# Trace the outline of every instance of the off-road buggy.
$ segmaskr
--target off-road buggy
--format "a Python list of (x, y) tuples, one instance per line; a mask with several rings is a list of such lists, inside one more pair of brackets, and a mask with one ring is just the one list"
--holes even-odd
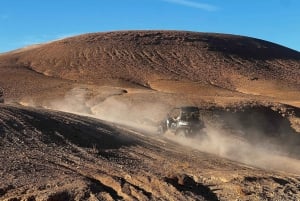
[(169, 131), (179, 136), (192, 137), (199, 134), (199, 135), (204, 134), (203, 128), (204, 129), (205, 128), (204, 123), (202, 119), (200, 119), (200, 111), (198, 107), (190, 106), (184, 106), (186, 107), (173, 108), (164, 120), (160, 122), (159, 126), (158, 127), (158, 133), (163, 134)]

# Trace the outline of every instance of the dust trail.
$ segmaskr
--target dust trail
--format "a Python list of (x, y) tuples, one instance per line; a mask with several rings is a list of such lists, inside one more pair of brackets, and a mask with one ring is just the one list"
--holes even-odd
[(104, 120), (111, 122), (128, 126), (136, 129), (142, 131), (149, 133), (155, 133), (156, 131), (157, 119), (161, 119), (166, 112), (167, 108), (165, 104), (160, 103), (156, 103), (150, 100), (148, 103), (143, 102), (139, 103), (139, 102), (132, 101), (130, 97), (126, 97), (123, 89), (113, 88), (105, 88), (101, 91), (96, 94), (91, 95), (87, 89), (75, 88), (67, 93), (63, 99), (53, 101), (45, 107), (56, 110), (79, 114), (87, 116), (92, 116)]
[[(125, 125), (130, 127), (145, 134), (156, 134), (157, 120), (162, 119), (167, 112), (169, 108), (165, 105), (161, 103), (152, 103), (150, 99), (149, 102), (134, 101), (123, 93), (121, 89), (107, 89), (96, 95), (90, 96), (90, 92), (85, 89), (80, 89), (76, 88), (67, 93), (64, 99), (54, 101), (47, 107), (52, 109), (74, 113), (82, 115), (91, 116), (104, 120), (119, 124)], [(278, 147), (268, 144), (259, 143), (255, 144), (244, 139), (233, 135), (221, 129), (214, 128), (212, 125), (206, 128), (207, 137), (199, 139), (182, 138), (172, 135), (166, 135), (167, 138), (183, 145), (205, 152), (214, 154), (236, 161), (261, 168), (284, 171), (292, 173), (300, 174), (300, 161), (295, 159), (290, 158)]]
[(176, 142), (199, 150), (205, 152), (211, 153), (229, 159), (260, 168), (272, 170), (276, 170), (298, 174), (300, 174), (300, 160), (294, 159), (287, 156), (289, 155), (278, 147), (273, 145), (251, 144), (245, 139), (235, 136), (226, 134), (224, 131), (210, 127), (206, 129), (207, 136), (203, 138), (199, 139), (184, 138), (170, 135), (167, 135), (167, 138)]
[(87, 99), (88, 92), (84, 89), (79, 88), (75, 88), (68, 92), (67, 92), (64, 98), (64, 99), (52, 101), (49, 106), (46, 106), (52, 109), (58, 110), (66, 112), (82, 114), (88, 114), (88, 115), (92, 114), (91, 112), (89, 103)]

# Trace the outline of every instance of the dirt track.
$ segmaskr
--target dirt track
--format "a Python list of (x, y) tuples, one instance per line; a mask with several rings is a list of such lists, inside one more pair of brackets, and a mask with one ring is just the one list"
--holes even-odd
[(242, 200), (260, 200), (264, 199), (281, 200), (294, 200), (299, 199), (300, 177), (291, 174), (268, 171), (251, 167), (180, 145), (166, 138), (146, 135), (142, 133), (131, 132), (127, 129), (94, 119), (65, 113), (19, 107), (1, 106), (1, 155), (1, 184), (0, 188), (1, 200), (8, 200), (13, 198), (20, 200), (93, 200), (101, 199), (110, 200), (124, 199), (129, 200), (232, 200), (238, 198)]

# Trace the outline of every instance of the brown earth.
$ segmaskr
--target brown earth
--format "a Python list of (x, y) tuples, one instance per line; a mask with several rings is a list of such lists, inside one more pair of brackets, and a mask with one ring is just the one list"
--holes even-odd
[[(125, 32), (114, 32), (87, 34), (15, 51), (0, 56), (0, 65), (5, 72), (8, 79), (13, 72), (5, 71), (27, 71), (25, 76), (29, 76), (29, 71), (47, 76), (91, 84), (106, 84), (108, 80), (123, 84), (127, 82), (158, 90), (168, 90), (169, 86), (174, 87), (173, 81), (185, 81), (191, 83), (197, 89), (200, 84), (200, 89), (211, 87), (231, 90), (243, 93), (281, 98), (283, 93), (298, 104), (300, 80), (300, 56), (299, 52), (265, 41), (252, 38), (231, 35), (187, 32), (165, 31), (129, 31)], [(1, 85), (9, 92), (11, 87), (2, 81)], [(186, 87), (182, 87), (180, 91), (186, 92)], [(33, 88), (32, 83), (28, 83), (29, 87)], [(62, 85), (57, 83), (54, 87)], [(14, 74), (13, 78), (18, 77)]]
[[(269, 42), (247, 37), (219, 34), (169, 31), (126, 31), (88, 34), (21, 49), (0, 55), (0, 87), (4, 89), (5, 104), (0, 104), (0, 159), (1, 163), (0, 200), (296, 200), (300, 198), (300, 163), (299, 158), (300, 148), (300, 53)], [(164, 136), (156, 135), (156, 125), (172, 107), (181, 105), (195, 105), (201, 108), (201, 117), (206, 124), (207, 139), (181, 139), (169, 133)]]
[[(1, 152), (0, 156), (1, 164), (0, 170), (1, 177), (0, 192), (1, 200), (156, 200), (233, 200), (238, 198), (242, 200), (297, 200), (300, 195), (300, 176), (255, 168), (181, 145), (167, 138), (139, 133), (98, 120), (70, 114), (39, 109), (7, 106), (0, 106), (1, 128)], [(284, 166), (295, 165), (291, 159), (287, 159)], [(294, 167), (294, 171), (299, 171), (299, 162), (298, 167)]]

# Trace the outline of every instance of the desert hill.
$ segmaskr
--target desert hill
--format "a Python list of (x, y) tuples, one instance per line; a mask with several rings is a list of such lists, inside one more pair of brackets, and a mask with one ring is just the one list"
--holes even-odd
[[(232, 35), (178, 31), (120, 31), (114, 32), (86, 34), (20, 49), (0, 55), (0, 88), (4, 90), (4, 104), (0, 102), (0, 178), (0, 200), (145, 200), (297, 200), (300, 196), (299, 180), (300, 124), (300, 52), (269, 42), (252, 38)], [(163, 135), (157, 133), (159, 123), (171, 109), (183, 105), (192, 105), (200, 108), (201, 118), (205, 125), (203, 136), (192, 138), (181, 137), (168, 132)]]
[(232, 35), (174, 31), (125, 31), (121, 32), (94, 33), (77, 36), (4, 54), (0, 56), (0, 67), (21, 68), (39, 73), (46, 76), (87, 83), (102, 84), (110, 80), (124, 81), (160, 90), (169, 89), (168, 84), (159, 84), (163, 81), (182, 80), (210, 86), (220, 87), (245, 93), (258, 94), (268, 93), (268, 89), (272, 91), (286, 88), (295, 93), (300, 86), (300, 53), (296, 51), (265, 41), (252, 38)]

